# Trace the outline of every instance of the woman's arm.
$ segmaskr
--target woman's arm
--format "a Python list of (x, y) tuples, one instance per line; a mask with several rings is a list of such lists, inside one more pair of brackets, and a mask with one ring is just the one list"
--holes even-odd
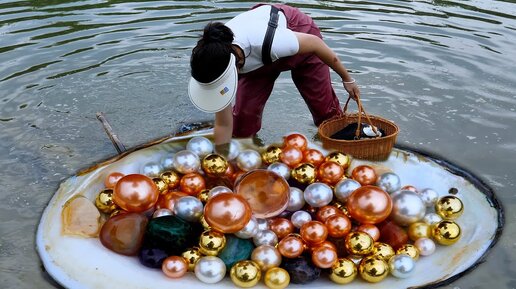
[(215, 152), (216, 152), (226, 157), (229, 153), (229, 147), (232, 136), (233, 124), (232, 105), (228, 105), (227, 107), (220, 111), (215, 114), (214, 136), (215, 146)]
[(347, 71), (347, 70), (341, 62), (336, 53), (330, 48), (326, 44), (322, 39), (314, 35), (304, 33), (294, 32), (299, 42), (299, 49), (298, 54), (311, 53), (316, 54), (321, 60), (335, 71), (341, 78), (343, 82), (345, 88), (352, 98), (360, 97), (360, 91), (358, 87)]

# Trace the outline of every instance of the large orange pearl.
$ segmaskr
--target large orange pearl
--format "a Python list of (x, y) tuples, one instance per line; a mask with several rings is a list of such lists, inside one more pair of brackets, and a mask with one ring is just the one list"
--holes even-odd
[(362, 186), (355, 190), (347, 199), (347, 205), (348, 211), (352, 218), (363, 224), (375, 224), (383, 221), (390, 215), (393, 205), (391, 198), (388, 193), (387, 193), (380, 188), (375, 186)]
[(278, 244), (277, 248), (281, 255), (287, 258), (296, 258), (300, 256), (303, 252), (304, 250), (304, 246), (305, 246), (303, 241), (299, 236), (293, 235), (289, 235), (282, 239)]
[(366, 233), (373, 238), (374, 241), (378, 241), (380, 237), (380, 230), (375, 225), (369, 224), (362, 224), (357, 228), (357, 232), (358, 231)]
[(284, 138), (284, 147), (294, 147), (299, 149), (302, 151), (306, 150), (308, 143), (306, 137), (300, 134), (291, 134)]
[(313, 149), (308, 149), (303, 152), (303, 162), (306, 163), (310, 163), (317, 167), (324, 162), (324, 156), (319, 150)]
[(179, 278), (185, 275), (188, 269), (188, 264), (186, 260), (182, 257), (178, 256), (169, 256), (163, 261), (162, 266), (162, 270), (167, 277), (174, 278)]
[(245, 227), (251, 218), (252, 213), (251, 208), (245, 199), (239, 195), (231, 193), (220, 193), (208, 200), (204, 209), (204, 217), (207, 223), (214, 229), (223, 233), (235, 233)]
[(329, 205), (325, 206), (324, 206), (319, 209), (316, 214), (316, 219), (321, 222), (324, 223), (325, 223), (328, 218), (336, 214), (342, 214), (342, 211), (337, 208), (337, 207)]
[(204, 177), (197, 173), (190, 173), (185, 175), (181, 178), (180, 185), (180, 189), (185, 193), (192, 196), (197, 196), (197, 194), (201, 191), (206, 188), (206, 183)]
[(108, 188), (112, 189), (116, 184), (124, 175), (123, 173), (117, 172), (113, 172), (108, 175), (104, 181), (105, 187)]
[(291, 221), (285, 218), (275, 218), (270, 221), (269, 226), (270, 230), (271, 230), (277, 235), (278, 239), (282, 239), (293, 232), (294, 230), (294, 226)]
[(336, 251), (325, 246), (319, 246), (312, 251), (312, 260), (315, 266), (316, 266), (320, 268), (330, 268), (336, 261), (338, 257)]
[(346, 216), (342, 214), (331, 215), (326, 221), (325, 224), (326, 225), (328, 230), (328, 234), (332, 237), (339, 238), (346, 236), (350, 231), (352, 227), (352, 225), (350, 219)]
[(353, 169), (352, 174), (352, 179), (356, 180), (357, 181), (363, 186), (368, 185), (372, 185), (376, 183), (377, 177), (375, 170), (370, 166), (366, 165), (360, 165)]
[(184, 196), (188, 196), (188, 195), (182, 192), (178, 191), (171, 191), (167, 193), (160, 195), (160, 196), (156, 205), (156, 209), (162, 209), (164, 208), (173, 211), (174, 209), (175, 202), (180, 198)]
[(321, 164), (318, 169), (318, 177), (321, 181), (330, 185), (334, 185), (342, 179), (344, 175), (344, 168), (335, 162), (331, 161), (328, 161)]
[(113, 201), (124, 210), (131, 212), (143, 212), (153, 207), (157, 202), (159, 195), (159, 191), (156, 185), (151, 178), (141, 174), (131, 174), (123, 177), (117, 182), (113, 190)]
[(294, 147), (287, 147), (282, 150), (282, 151), (280, 155), (280, 160), (287, 165), (292, 168), (296, 166), (301, 163), (303, 159), (303, 155), (302, 151), (298, 148)]
[(300, 230), (300, 234), (302, 238), (309, 246), (313, 246), (321, 243), (325, 241), (327, 237), (328, 233), (326, 226), (322, 223), (318, 221), (309, 221), (302, 226)]

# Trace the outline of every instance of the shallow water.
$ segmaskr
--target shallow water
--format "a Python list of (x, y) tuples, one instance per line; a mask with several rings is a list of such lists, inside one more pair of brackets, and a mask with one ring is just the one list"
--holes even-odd
[[(0, 181), (0, 280), (3, 288), (54, 288), (54, 283), (43, 274), (34, 246), (34, 234), (42, 211), (62, 180), (76, 172), (116, 153), (95, 117), (96, 112), (103, 111), (121, 140), (128, 148), (171, 133), (182, 123), (209, 119), (213, 116), (198, 111), (190, 104), (186, 95), (190, 52), (204, 24), (211, 20), (224, 21), (255, 4), (244, 1), (148, 1), (125, 0), (107, 1), (67, 1), (57, 0), (17, 1), (1, 0), (0, 5), (0, 165), (3, 169)], [(364, 104), (368, 112), (392, 119), (401, 127), (398, 143), (437, 154), (474, 172), (492, 186), (505, 208), (506, 225), (501, 239), (482, 264), (471, 273), (443, 288), (516, 288), (516, 170), (516, 133), (514, 129), (516, 117), (516, 48), (516, 4), (512, 1), (379, 1), (296, 1), (292, 4), (313, 17), (322, 30), (328, 45), (336, 51), (361, 86)], [(298, 131), (312, 137), (316, 131), (308, 111), (286, 72), (281, 76), (266, 107), (260, 136), (267, 143), (277, 141), (287, 132)], [(334, 73), (336, 91), (345, 102), (344, 91)]]

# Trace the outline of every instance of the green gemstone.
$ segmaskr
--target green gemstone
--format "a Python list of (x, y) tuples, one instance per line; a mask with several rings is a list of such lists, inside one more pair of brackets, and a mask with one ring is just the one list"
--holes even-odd
[(246, 260), (250, 258), (251, 254), (255, 247), (252, 241), (248, 239), (241, 239), (232, 235), (227, 234), (226, 237), (226, 244), (224, 249), (219, 253), (218, 257), (223, 260), (227, 268), (232, 268), (233, 265), (239, 261)]
[(198, 224), (190, 223), (175, 216), (164, 216), (151, 219), (148, 224), (144, 239), (144, 246), (146, 247), (162, 249), (169, 255), (181, 255), (186, 249), (195, 245), (198, 243), (199, 237), (202, 230), (202, 226)]

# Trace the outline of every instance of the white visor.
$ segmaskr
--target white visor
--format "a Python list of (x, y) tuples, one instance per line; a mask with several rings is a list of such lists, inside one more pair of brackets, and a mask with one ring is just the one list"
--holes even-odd
[(235, 56), (231, 52), (229, 63), (225, 70), (218, 78), (211, 82), (207, 83), (203, 83), (196, 80), (192, 77), (189, 82), (188, 92), (190, 100), (199, 110), (210, 113), (218, 112), (230, 105), (236, 94), (238, 79), (237, 69), (235, 64), (236, 60)]

